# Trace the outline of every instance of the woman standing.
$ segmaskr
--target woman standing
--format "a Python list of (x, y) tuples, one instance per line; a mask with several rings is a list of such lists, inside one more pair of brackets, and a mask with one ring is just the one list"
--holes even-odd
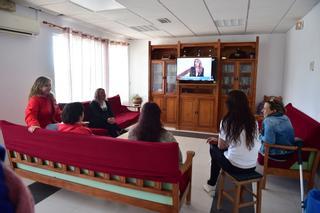
[(106, 98), (105, 90), (102, 88), (98, 88), (95, 92), (94, 100), (90, 103), (90, 114), (89, 127), (96, 128), (102, 128), (107, 129), (110, 136), (115, 137), (119, 136), (121, 132), (125, 132), (119, 127), (118, 127), (115, 121), (114, 115), (110, 106)]
[(224, 117), (220, 124), (220, 132), (218, 137), (209, 138), (206, 142), (210, 144), (211, 166), (211, 171), (210, 178), (204, 186), (204, 190), (213, 196), (218, 176), (221, 168), (227, 172), (235, 174), (238, 173), (249, 173), (255, 170), (258, 153), (260, 145), (257, 138), (258, 136), (258, 127), (255, 118), (250, 109), (247, 97), (242, 91), (234, 90), (229, 93), (226, 103), (228, 111)]
[(61, 121), (61, 112), (51, 91), (51, 80), (46, 77), (42, 76), (37, 78), (32, 87), (29, 96), (29, 101), (27, 106), (25, 110), (25, 121), (27, 125), (30, 132), (34, 132), (38, 128), (51, 128), (49, 124), (53, 124)]

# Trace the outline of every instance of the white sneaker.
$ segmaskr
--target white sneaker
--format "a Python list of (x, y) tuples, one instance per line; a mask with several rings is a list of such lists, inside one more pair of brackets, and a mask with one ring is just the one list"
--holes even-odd
[(204, 191), (207, 192), (212, 198), (215, 194), (216, 188), (216, 186), (212, 186), (207, 184), (204, 184), (203, 187)]

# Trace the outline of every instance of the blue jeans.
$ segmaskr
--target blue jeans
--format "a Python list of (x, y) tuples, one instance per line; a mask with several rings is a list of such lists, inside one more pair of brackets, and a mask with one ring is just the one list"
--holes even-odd
[(58, 131), (58, 123), (51, 123), (53, 124), (48, 124), (45, 129), (54, 131)]

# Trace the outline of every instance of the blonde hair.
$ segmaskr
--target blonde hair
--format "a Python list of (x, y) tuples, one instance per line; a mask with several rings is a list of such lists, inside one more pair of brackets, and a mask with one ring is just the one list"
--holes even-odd
[(42, 77), (38, 77), (35, 81), (30, 91), (28, 99), (29, 97), (29, 100), (32, 96), (41, 95), (42, 93), (41, 88), (46, 84), (52, 81), (50, 80), (52, 79), (46, 78), (48, 77), (40, 76)]
[(102, 88), (97, 88), (99, 89), (96, 89), (94, 96), (94, 100), (97, 101), (99, 101), (98, 97), (99, 99), (99, 93), (100, 91), (104, 91), (104, 92), (106, 91)]

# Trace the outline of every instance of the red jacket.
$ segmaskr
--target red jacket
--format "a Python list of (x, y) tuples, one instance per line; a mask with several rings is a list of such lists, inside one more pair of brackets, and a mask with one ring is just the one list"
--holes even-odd
[(58, 106), (58, 105), (54, 104), (52, 100), (50, 98), (42, 96), (34, 96), (29, 99), (29, 100), (28, 104), (25, 110), (25, 121), (28, 127), (29, 126), (39, 126), (43, 128), (44, 128), (49, 124), (59, 122), (61, 121), (61, 111)]
[(67, 124), (62, 123), (58, 124), (58, 131), (65, 132), (69, 132), (81, 134), (87, 135), (91, 135), (93, 134), (91, 130), (90, 129), (86, 127), (81, 124), (77, 123), (78, 124)]

